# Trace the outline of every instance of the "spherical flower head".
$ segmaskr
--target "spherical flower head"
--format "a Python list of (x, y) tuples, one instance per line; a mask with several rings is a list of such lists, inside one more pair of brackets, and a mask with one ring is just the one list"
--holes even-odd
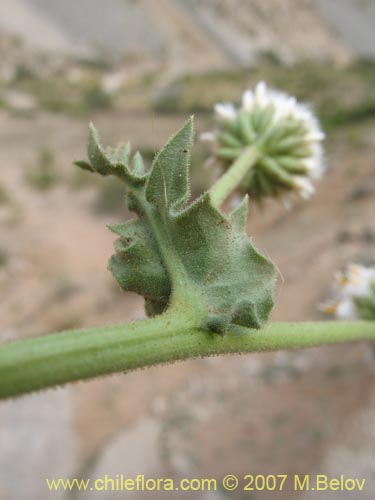
[(333, 298), (320, 306), (322, 311), (341, 320), (353, 320), (357, 319), (370, 320), (375, 320), (375, 267), (366, 267), (356, 264), (349, 264), (343, 272), (337, 272), (334, 277), (333, 294)]
[(322, 142), (324, 135), (317, 120), (310, 109), (305, 105), (298, 103), (296, 99), (281, 92), (268, 89), (264, 82), (259, 82), (254, 91), (248, 90), (243, 94), (241, 106), (237, 108), (230, 103), (216, 104), (215, 109), (217, 128), (210, 132), (206, 132), (201, 135), (201, 140), (211, 143), (213, 155), (226, 169), (250, 146), (255, 147), (259, 154), (257, 162), (250, 168), (241, 185), (241, 190), (258, 200), (268, 196), (287, 200), (296, 195), (306, 199), (314, 193), (313, 181), (319, 178), (324, 172)]

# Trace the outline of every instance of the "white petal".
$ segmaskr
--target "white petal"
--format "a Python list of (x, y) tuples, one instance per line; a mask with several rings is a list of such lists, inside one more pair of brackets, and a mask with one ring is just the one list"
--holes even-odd
[(321, 160), (319, 160), (313, 156), (312, 157), (304, 159), (302, 163), (303, 167), (306, 168), (308, 177), (312, 180), (316, 180), (320, 178), (322, 175), (324, 171), (324, 165)]
[(353, 301), (349, 298), (348, 298), (338, 303), (336, 311), (336, 315), (337, 319), (346, 320), (354, 320), (358, 318), (358, 313), (355, 305)]
[(214, 142), (216, 141), (217, 135), (215, 132), (211, 131), (208, 131), (201, 133), (199, 137), (200, 141), (205, 142)]
[(357, 297), (365, 297), (370, 295), (372, 287), (374, 283), (373, 274), (373, 269), (369, 268), (356, 264), (350, 264), (347, 269), (345, 276), (346, 279), (344, 284), (342, 287), (342, 293), (348, 296)]
[(296, 189), (301, 196), (305, 199), (309, 198), (315, 191), (315, 189), (311, 182), (308, 178), (300, 176), (294, 176), (294, 178), (293, 178)]
[(243, 95), (242, 98), (242, 105), (243, 109), (247, 111), (251, 111), (253, 109), (254, 103), (254, 95), (252, 91), (250, 90), (246, 90)]
[(304, 138), (305, 138), (306, 141), (312, 142), (317, 141), (321, 141), (325, 139), (325, 135), (324, 133), (320, 131), (318, 131), (312, 132), (314, 131), (307, 133)]
[(229, 121), (235, 120), (237, 116), (237, 112), (232, 104), (228, 103), (217, 103), (214, 108), (217, 116), (220, 120)]
[(313, 171), (318, 167), (316, 159), (313, 157), (308, 158), (304, 159), (302, 163), (305, 169), (306, 168), (309, 172), (309, 173)]
[(320, 143), (313, 143), (309, 145), (311, 152), (311, 157), (304, 160), (304, 163), (309, 162), (312, 167), (308, 175), (313, 179), (319, 179), (322, 175), (326, 169), (326, 166), (324, 160), (323, 149)]
[(289, 96), (287, 100), (287, 107), (288, 107), (290, 111), (294, 109), (295, 108), (297, 104), (297, 99), (293, 96)]
[(261, 106), (263, 106), (267, 105), (269, 100), (267, 94), (267, 87), (264, 81), (260, 81), (256, 86), (255, 91), (255, 99), (257, 103)]

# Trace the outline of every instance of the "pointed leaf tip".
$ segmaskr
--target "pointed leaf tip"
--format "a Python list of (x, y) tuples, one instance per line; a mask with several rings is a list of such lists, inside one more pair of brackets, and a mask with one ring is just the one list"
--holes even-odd
[(189, 118), (184, 125), (168, 142), (155, 157), (146, 187), (146, 199), (163, 211), (167, 211), (174, 207), (182, 206), (189, 196), (189, 176), (190, 154), (193, 141), (193, 119)]
[(140, 176), (144, 175), (145, 171), (144, 162), (143, 163), (143, 158), (139, 151), (137, 151), (134, 155), (132, 162), (133, 171), (136, 175)]
[(97, 172), (102, 175), (108, 175), (110, 172), (112, 167), (112, 163), (103, 149), (100, 143), (99, 136), (97, 131), (94, 125), (90, 122), (89, 129), (88, 154), (88, 157), (93, 168)]
[(232, 210), (230, 214), (230, 218), (235, 228), (239, 231), (244, 231), (246, 228), (247, 219), (248, 211), (248, 200), (249, 198), (247, 194), (246, 194), (238, 206)]
[(94, 172), (94, 170), (90, 164), (88, 162), (79, 160), (78, 161), (74, 161), (73, 164), (84, 170), (91, 171), (89, 172)]

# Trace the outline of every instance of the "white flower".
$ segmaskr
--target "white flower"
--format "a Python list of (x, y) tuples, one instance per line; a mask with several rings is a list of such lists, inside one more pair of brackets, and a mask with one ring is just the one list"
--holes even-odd
[(338, 319), (347, 320), (361, 319), (363, 314), (362, 309), (358, 308), (359, 301), (370, 306), (367, 315), (364, 319), (369, 319), (373, 313), (375, 302), (375, 267), (366, 267), (353, 263), (348, 265), (345, 271), (336, 273), (334, 277), (333, 294), (335, 298), (321, 305), (320, 309), (326, 313), (335, 317)]
[(231, 103), (215, 104), (215, 111), (218, 124), (216, 130), (201, 134), (201, 140), (211, 143), (214, 157), (218, 158), (223, 166), (228, 167), (249, 145), (257, 148), (260, 155), (259, 160), (252, 167), (254, 171), (253, 175), (245, 177), (241, 188), (253, 197), (259, 199), (265, 196), (272, 196), (285, 200), (295, 193), (304, 199), (309, 198), (315, 191), (313, 181), (319, 179), (325, 170), (321, 143), (325, 136), (321, 130), (318, 121), (309, 107), (297, 102), (296, 98), (276, 90), (269, 89), (264, 82), (259, 82), (253, 90), (248, 89), (243, 94), (240, 108), (235, 108)]
[(369, 294), (371, 290), (371, 287), (375, 285), (375, 268), (369, 268), (356, 264), (350, 264), (344, 273), (336, 273), (336, 287), (344, 293), (345, 295), (357, 297), (363, 297)]

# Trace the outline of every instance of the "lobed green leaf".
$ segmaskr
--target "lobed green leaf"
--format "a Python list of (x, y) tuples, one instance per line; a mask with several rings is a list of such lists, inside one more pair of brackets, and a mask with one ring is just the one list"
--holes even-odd
[(189, 204), (189, 166), (193, 135), (193, 120), (189, 119), (178, 133), (172, 137), (156, 156), (149, 173), (145, 174), (139, 155), (133, 159), (133, 170), (128, 167), (129, 149), (106, 152), (101, 148), (95, 128), (91, 128), (89, 147), (90, 164), (78, 165), (104, 175), (116, 175), (126, 182), (129, 189), (129, 208), (138, 214), (138, 219), (124, 224), (108, 226), (119, 238), (115, 245), (116, 254), (110, 258), (109, 268), (123, 290), (133, 291), (145, 297), (147, 313), (151, 315), (162, 313), (175, 300), (182, 269), (185, 286), (190, 283), (206, 313), (201, 326), (216, 332), (225, 332), (232, 324), (255, 328), (259, 328), (267, 321), (272, 307), (276, 272), (273, 263), (255, 248), (246, 233), (247, 199), (227, 217), (213, 205), (208, 192)]

